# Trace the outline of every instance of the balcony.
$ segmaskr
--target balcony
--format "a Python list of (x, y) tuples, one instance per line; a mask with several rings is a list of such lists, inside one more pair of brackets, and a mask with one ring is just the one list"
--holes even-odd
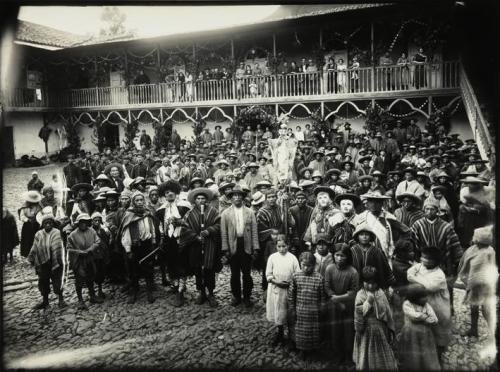
[(458, 61), (404, 66), (373, 67), (305, 73), (297, 73), (281, 75), (251, 76), (221, 80), (205, 80), (188, 83), (167, 83), (136, 85), (131, 85), (124, 87), (102, 87), (53, 91), (44, 89), (32, 90), (19, 88), (5, 89), (3, 95), (4, 108), (11, 111), (96, 110), (116, 109), (221, 106), (307, 102), (338, 101), (349, 99), (380, 99), (398, 97), (412, 97), (458, 93), (460, 86), (460, 70)]

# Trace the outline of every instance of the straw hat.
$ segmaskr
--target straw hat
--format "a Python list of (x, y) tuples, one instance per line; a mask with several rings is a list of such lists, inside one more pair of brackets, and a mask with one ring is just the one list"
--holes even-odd
[(266, 198), (265, 194), (264, 194), (259, 191), (256, 191), (252, 196), (252, 200), (251, 205), (255, 206), (256, 205), (262, 204), (266, 199)]
[(41, 201), (42, 197), (38, 191), (34, 190), (30, 190), (24, 194), (24, 198), (25, 202), (34, 203), (38, 203)]
[(75, 221), (75, 224), (77, 224), (81, 221), (91, 221), (91, 217), (86, 213), (82, 213), (80, 214), (79, 214)]
[(206, 197), (207, 201), (211, 201), (213, 197), (213, 192), (209, 189), (205, 187), (202, 187), (189, 191), (187, 198), (190, 203), (194, 205), (195, 203), (196, 198), (200, 195), (204, 195)]

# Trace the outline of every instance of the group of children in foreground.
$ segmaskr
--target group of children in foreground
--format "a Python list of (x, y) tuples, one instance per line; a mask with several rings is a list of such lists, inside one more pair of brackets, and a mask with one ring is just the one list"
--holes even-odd
[[(268, 284), (266, 307), (266, 318), (277, 326), (277, 333), (273, 341), (274, 345), (284, 342), (285, 327), (292, 347), (297, 349), (303, 359), (326, 343), (336, 363), (354, 363), (357, 369), (388, 369), (435, 370), (441, 368), (441, 355), (450, 341), (451, 331), (451, 315), (450, 296), (445, 275), (439, 266), (442, 258), (441, 253), (436, 247), (427, 247), (420, 252), (420, 262), (411, 265), (406, 272), (407, 285), (394, 288), (394, 292), (381, 288), (378, 270), (375, 266), (365, 265), (359, 272), (353, 265), (352, 247), (347, 244), (335, 244), (333, 255), (323, 251), (327, 245), (319, 242), (316, 253), (303, 252), (298, 259), (289, 252), (284, 235), (275, 235), (276, 251), (269, 256), (266, 269)], [(489, 328), (489, 343), (493, 345), (495, 332), (494, 313), (496, 306), (496, 282), (498, 274), (495, 262), (495, 252), (492, 246), (492, 226), (475, 230), (473, 244), (464, 255), (458, 269), (460, 279), (466, 286), (466, 300), (472, 307), (472, 325), (468, 335), (477, 336), (477, 319), (480, 306)], [(375, 237), (369, 226), (359, 226), (353, 237), (358, 244), (362, 241), (361, 252), (366, 252), (374, 243)], [(403, 312), (404, 322), (396, 323), (394, 315)], [(369, 235), (369, 245), (364, 241)]]

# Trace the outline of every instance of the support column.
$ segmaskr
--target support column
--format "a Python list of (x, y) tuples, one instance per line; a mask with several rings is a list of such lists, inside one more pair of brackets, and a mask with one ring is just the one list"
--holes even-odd
[(160, 50), (160, 46), (158, 43), (157, 48), (157, 70), (160, 77), (161, 59)]
[(237, 106), (235, 106), (237, 105), (233, 106), (233, 110), (234, 118), (236, 118), (237, 114)]
[(430, 116), (432, 113), (432, 102), (433, 104), (432, 96), (429, 96), (428, 101), (428, 115)]
[(272, 36), (273, 38), (273, 57), (277, 58), (276, 57), (276, 36), (274, 32)]
[(323, 46), (323, 30), (324, 29), (320, 28), (319, 33), (319, 45), (321, 49)]
[(375, 70), (374, 49), (374, 23), (373, 20), (370, 24), (370, 47), (371, 53), (370, 57), (371, 61), (371, 68), (372, 66), (371, 73), (371, 91), (374, 92), (375, 90)]
[(279, 117), (279, 105), (277, 104), (275, 104), (275, 109), (276, 117)]
[(163, 118), (163, 110), (164, 109), (160, 108), (160, 123), (162, 127), (164, 125)]
[(325, 105), (323, 101), (320, 103), (321, 113), (321, 117), (323, 120), (325, 116), (324, 113), (325, 109)]

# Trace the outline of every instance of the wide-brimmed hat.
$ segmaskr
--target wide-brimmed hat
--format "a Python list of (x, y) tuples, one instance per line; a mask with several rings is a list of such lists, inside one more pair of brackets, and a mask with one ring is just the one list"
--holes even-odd
[(451, 176), (446, 173), (445, 171), (442, 171), (436, 175), (435, 178), (442, 178), (440, 177), (446, 178), (451, 180)]
[(95, 181), (104, 181), (108, 183), (108, 185), (112, 186), (112, 182), (108, 177), (106, 174), (102, 173), (96, 177)]
[(318, 151), (314, 151), (312, 155), (313, 155), (314, 158), (317, 154), (319, 154), (323, 156), (326, 154), (322, 151), (316, 150)]
[(415, 177), (417, 173), (417, 170), (415, 168), (411, 167), (407, 167), (401, 172), (406, 173), (412, 173)]
[(247, 164), (246, 167), (249, 168), (258, 168), (260, 167), (257, 163), (253, 162), (251, 162)]
[(247, 195), (246, 194), (246, 193), (243, 189), (241, 185), (237, 184), (233, 187), (233, 189), (228, 192), (228, 197), (232, 197), (232, 195), (237, 194), (241, 194), (243, 196)]
[(347, 160), (345, 161), (344, 161), (341, 163), (342, 167), (345, 167), (346, 164), (350, 164), (352, 168), (353, 166), (354, 168), (354, 163), (352, 161), (348, 160)]
[(229, 163), (224, 159), (220, 159), (222, 160), (219, 160), (214, 164), (218, 166), (218, 165), (225, 164), (227, 166), (229, 166)]
[(408, 198), (409, 198), (413, 200), (415, 204), (419, 204), (421, 201), (420, 197), (415, 194), (407, 192), (404, 192), (396, 197), (396, 198), (400, 203), (403, 199)]
[(143, 177), (140, 176), (135, 178), (130, 182), (129, 187), (129, 188), (133, 188), (132, 187), (141, 183), (146, 183), (146, 179)]
[(209, 189), (205, 187), (201, 187), (189, 191), (187, 198), (190, 203), (194, 205), (195, 203), (195, 199), (200, 195), (204, 195), (208, 201), (212, 200), (213, 196), (213, 192)]
[(333, 169), (329, 169), (325, 174), (325, 178), (327, 178), (331, 176), (333, 174), (341, 175), (339, 174), (341, 174), (341, 170), (340, 170), (336, 168), (331, 168)]
[(34, 203), (38, 203), (41, 201), (42, 197), (40, 193), (38, 191), (34, 190), (30, 190), (24, 194), (24, 200), (25, 202)]
[(307, 170), (312, 174), (314, 170), (310, 167), (303, 167), (303, 168), (299, 170), (300, 175), (303, 176), (306, 170), (307, 172)]
[(292, 180), (292, 182), (291, 180), (288, 186), (291, 190), (301, 190), (301, 188), (297, 183), (297, 182)]
[(262, 187), (271, 187), (272, 185), (272, 183), (266, 180), (262, 180), (264, 181), (259, 181), (256, 185), (255, 187), (257, 188)]
[(493, 241), (493, 225), (489, 225), (484, 227), (476, 228), (474, 231), (473, 235), (472, 240), (474, 243), (478, 243), (486, 245), (492, 245)]
[(79, 183), (72, 186), (71, 189), (73, 192), (77, 192), (81, 189), (84, 189), (88, 191), (92, 191), (93, 190), (93, 186), (91, 184), (87, 183)]
[(311, 185), (316, 185), (316, 183), (314, 181), (310, 180), (301, 180), (299, 183), (299, 185), (302, 189), (308, 187), (313, 186)]
[(99, 194), (102, 195), (106, 198), (111, 197), (117, 197), (117, 199), (120, 195), (120, 193), (119, 193), (115, 190), (112, 189), (108, 191), (103, 194)]
[(86, 221), (91, 221), (91, 217), (86, 213), (82, 213), (78, 215), (75, 221), (75, 224), (77, 224), (81, 221), (83, 220)]
[(91, 218), (92, 220), (96, 218), (101, 218), (102, 221), (102, 217), (103, 218), (101, 213), (96, 211), (97, 212), (92, 213)]
[(364, 175), (359, 177), (358, 176), (358, 181), (361, 182), (365, 181), (366, 180), (371, 180), (369, 181), (373, 180), (373, 177), (370, 175)]
[(374, 177), (386, 177), (386, 175), (380, 171), (379, 170), (375, 170), (371, 175)]
[(376, 238), (376, 236), (373, 230), (368, 224), (364, 223), (357, 226), (354, 233), (353, 234), (352, 238), (355, 240), (360, 233), (363, 232), (367, 232), (371, 234), (374, 241)]
[(196, 177), (192, 178), (189, 184), (190, 187), (192, 187), (194, 183), (198, 182), (202, 184), (203, 186), (204, 182), (203, 179), (199, 177)]
[(460, 180), (461, 183), (465, 183), (480, 184), (486, 185), (490, 182), (478, 177), (468, 176), (465, 178)]
[(468, 170), (467, 171), (461, 172), (460, 175), (461, 176), (465, 178), (469, 176), (476, 177), (480, 173)]
[(443, 193), (447, 191), (447, 188), (445, 186), (441, 185), (435, 185), (431, 187), (431, 192), (437, 191), (441, 191), (439, 192)]
[(315, 178), (318, 177), (322, 179), (323, 177), (320, 171), (319, 170), (315, 170), (312, 174), (311, 178)]
[(259, 191), (256, 191), (252, 196), (252, 200), (251, 205), (255, 206), (256, 205), (262, 204), (266, 199), (266, 195)]
[(366, 193), (361, 195), (361, 200), (386, 200), (391, 199), (391, 197), (384, 195), (378, 191), (376, 190), (374, 191), (371, 190)]
[(224, 192), (225, 189), (234, 187), (236, 183), (230, 182), (222, 181), (219, 186), (219, 190), (221, 193)]
[(361, 200), (359, 196), (355, 194), (351, 193), (342, 193), (344, 194), (340, 194), (336, 195), (335, 200), (334, 198), (335, 203), (340, 204), (340, 201), (343, 200), (351, 200), (353, 203), (355, 208), (356, 207), (361, 203)]
[(173, 180), (168, 180), (165, 182), (161, 183), (158, 187), (158, 191), (160, 196), (165, 196), (166, 193), (171, 191), (172, 192), (177, 195), (180, 193), (181, 189), (181, 185), (177, 181)]
[(43, 220), (44, 216), (50, 216), (51, 218), (51, 219), (55, 220), (55, 216), (53, 214), (53, 209), (51, 206), (47, 206), (45, 207), (37, 213), (35, 218), (38, 223), (41, 226), (43, 224)]
[(372, 159), (371, 155), (365, 155), (367, 156), (363, 156), (358, 159), (358, 163), (361, 163), (365, 161), (366, 160), (371, 161), (369, 160), (373, 160)]
[(207, 178), (205, 181), (204, 186), (207, 187), (215, 183), (211, 178)]
[(314, 189), (314, 194), (316, 197), (319, 193), (324, 192), (328, 194), (333, 201), (335, 197), (335, 193), (330, 187), (326, 186), (319, 186)]

